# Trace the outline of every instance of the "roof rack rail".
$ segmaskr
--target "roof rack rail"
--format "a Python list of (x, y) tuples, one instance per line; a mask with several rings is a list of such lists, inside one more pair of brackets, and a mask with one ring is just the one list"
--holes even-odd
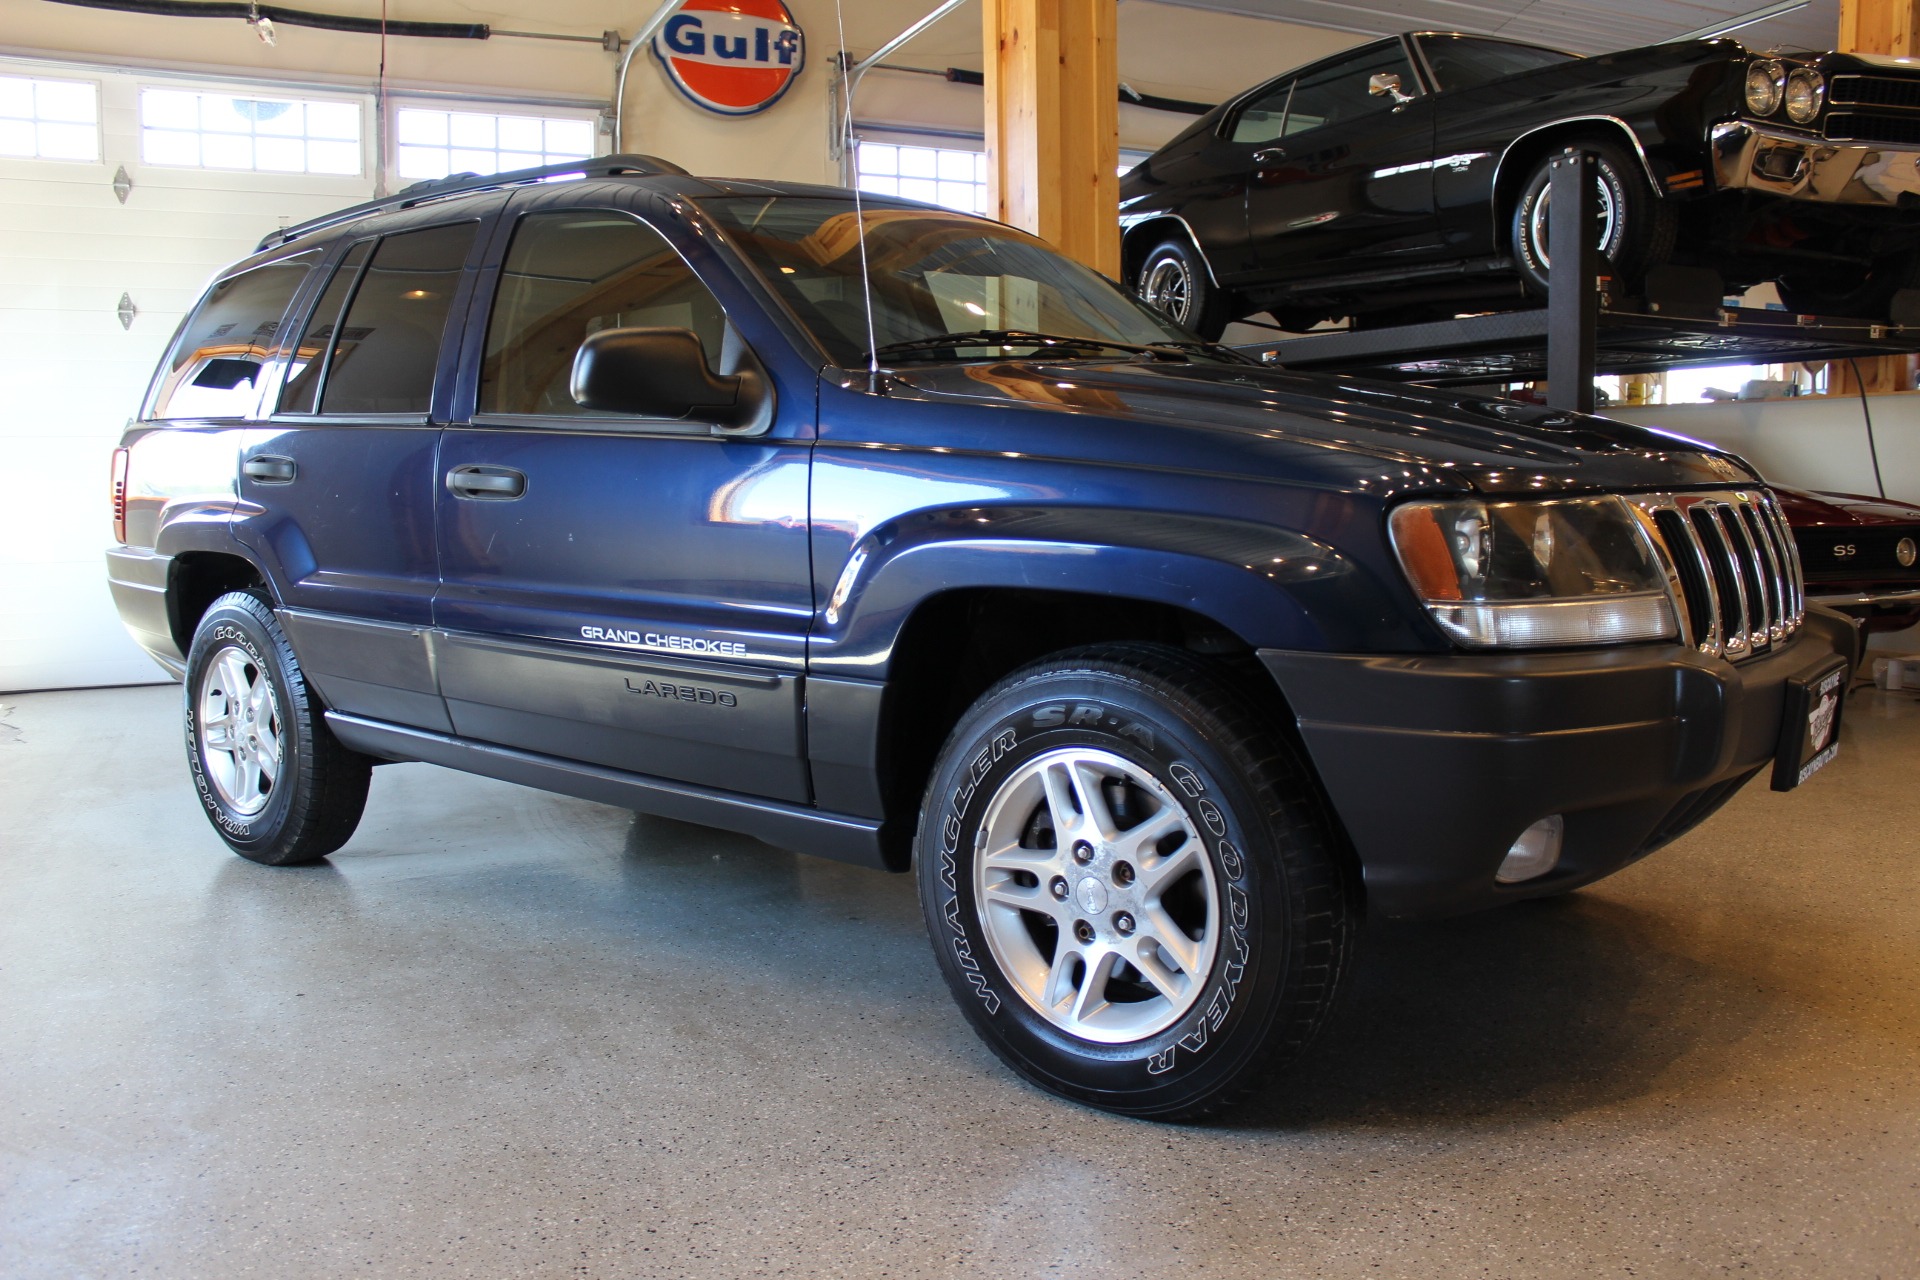
[(325, 229), (383, 212), (393, 211), (449, 196), (491, 190), (562, 176), (577, 175), (584, 177), (686, 175), (689, 171), (661, 158), (640, 154), (619, 154), (545, 165), (488, 175), (465, 173), (413, 184), (393, 195), (360, 204), (269, 233), (257, 244), (257, 253)]

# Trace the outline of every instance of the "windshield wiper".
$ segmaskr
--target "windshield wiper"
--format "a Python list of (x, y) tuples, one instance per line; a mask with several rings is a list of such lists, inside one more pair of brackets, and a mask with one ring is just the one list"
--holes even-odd
[(1091, 337), (1060, 335), (1018, 330), (977, 330), (936, 335), (887, 343), (860, 355), (859, 361), (915, 355), (919, 353), (972, 347), (1033, 346), (1048, 348), (1110, 350), (1161, 358), (1186, 359), (1185, 343), (1145, 345)]

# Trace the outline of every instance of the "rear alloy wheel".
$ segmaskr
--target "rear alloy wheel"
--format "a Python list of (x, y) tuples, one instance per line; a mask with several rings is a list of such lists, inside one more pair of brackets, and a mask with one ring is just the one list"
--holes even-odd
[(187, 745), (192, 776), (203, 808), (225, 842), (240, 856), (271, 865), (295, 865), (316, 861), (343, 845), (358, 825), (368, 790), (372, 760), (339, 744), (323, 720), (293, 652), (269, 605), (252, 593), (236, 592), (218, 598), (202, 617), (189, 652), (185, 684)]
[(1206, 341), (1217, 341), (1232, 318), (1226, 295), (1215, 286), (1199, 253), (1184, 237), (1163, 241), (1147, 254), (1137, 277), (1138, 297)]
[[(1618, 281), (1630, 291), (1638, 287), (1648, 269), (1665, 263), (1673, 251), (1677, 229), (1673, 209), (1655, 195), (1643, 176), (1638, 160), (1616, 143), (1595, 141), (1581, 144), (1596, 157), (1593, 195), (1599, 253), (1612, 265)], [(1510, 235), (1516, 267), (1529, 290), (1542, 297), (1547, 293), (1551, 266), (1550, 239), (1552, 162), (1558, 154), (1542, 157), (1531, 170), (1513, 214)]]
[(1128, 643), (1064, 652), (1017, 673), (986, 693), (956, 727), (936, 765), (915, 848), (921, 900), (944, 977), (975, 1029), (1006, 1063), (1033, 1084), (1070, 1099), (1124, 1114), (1172, 1120), (1196, 1119), (1230, 1106), (1304, 1049), (1332, 1003), (1354, 920), (1338, 832), (1326, 814), (1304, 760), (1251, 709), (1254, 702), (1213, 667), (1179, 650)]

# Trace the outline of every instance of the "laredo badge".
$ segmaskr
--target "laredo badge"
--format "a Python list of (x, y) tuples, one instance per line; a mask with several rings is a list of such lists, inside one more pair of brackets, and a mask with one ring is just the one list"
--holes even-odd
[(683, 0), (677, 13), (663, 25), (651, 45), (670, 81), (694, 103), (720, 114), (739, 115), (758, 113), (777, 102), (801, 71), (804, 63), (804, 35), (782, 0)]

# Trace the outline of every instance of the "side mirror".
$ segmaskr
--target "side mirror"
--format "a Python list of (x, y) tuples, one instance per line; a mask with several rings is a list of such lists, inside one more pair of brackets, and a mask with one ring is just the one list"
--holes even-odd
[(1374, 73), (1369, 79), (1368, 88), (1369, 93), (1374, 96), (1391, 96), (1397, 106), (1413, 101), (1412, 95), (1404, 92), (1401, 79), (1396, 73)]
[(607, 330), (591, 335), (576, 353), (569, 384), (573, 399), (584, 408), (649, 418), (703, 422), (721, 430), (744, 431), (761, 425), (768, 396), (763, 378), (748, 368), (732, 375), (713, 375), (700, 337), (687, 328), (650, 327)]

